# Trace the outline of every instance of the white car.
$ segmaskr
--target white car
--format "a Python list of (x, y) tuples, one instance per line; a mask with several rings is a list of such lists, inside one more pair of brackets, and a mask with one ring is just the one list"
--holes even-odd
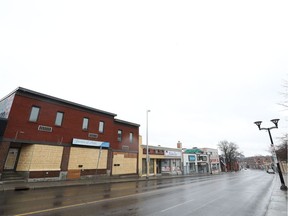
[(267, 170), (267, 173), (271, 174), (275, 174), (275, 171), (274, 170), (270, 168), (270, 169)]

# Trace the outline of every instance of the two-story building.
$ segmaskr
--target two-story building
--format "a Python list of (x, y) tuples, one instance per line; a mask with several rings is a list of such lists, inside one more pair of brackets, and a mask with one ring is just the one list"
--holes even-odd
[(209, 148), (201, 148), (201, 150), (202, 150), (204, 154), (208, 155), (208, 163), (210, 164), (210, 168), (211, 174), (219, 174), (221, 171), (220, 160), (219, 156), (218, 151), (217, 149)]
[(30, 181), (41, 179), (43, 180), (83, 178), (100, 175), (117, 175), (138, 174), (138, 147), (139, 129), (140, 125), (115, 118), (116, 114), (72, 102), (20, 87), (15, 90), (0, 100), (0, 179), (5, 177), (5, 173), (10, 172), (14, 172), (20, 174)]
[(220, 162), (218, 153), (217, 149), (207, 148), (202, 148), (200, 149), (196, 147), (195, 147), (191, 149), (185, 149), (183, 153), (183, 168), (184, 174), (203, 173), (217, 174), (221, 172)]

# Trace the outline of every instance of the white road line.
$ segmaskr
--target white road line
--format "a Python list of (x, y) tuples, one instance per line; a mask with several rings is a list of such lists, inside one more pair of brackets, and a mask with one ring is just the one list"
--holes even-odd
[[(196, 200), (194, 198), (193, 200), (189, 200), (183, 203), (176, 205), (160, 211), (161, 212), (165, 212), (172, 209), (186, 204), (187, 203), (194, 201)], [(193, 212), (206, 206), (209, 205), (217, 200), (222, 198), (224, 196), (220, 196), (222, 197), (219, 197), (210, 201), (210, 202), (204, 204), (194, 209), (193, 208)]]
[(204, 204), (194, 209), (193, 208), (193, 212), (202, 208), (208, 205), (209, 205), (217, 200), (221, 199), (222, 197), (223, 199), (223, 196), (219, 196), (221, 197), (217, 197), (216, 199), (211, 200), (211, 201)]
[(193, 200), (189, 200), (183, 203), (176, 205), (173, 206), (163, 210), (160, 211), (163, 212), (164, 212), (177, 207), (182, 205), (186, 205), (184, 204), (194, 201), (194, 198)]

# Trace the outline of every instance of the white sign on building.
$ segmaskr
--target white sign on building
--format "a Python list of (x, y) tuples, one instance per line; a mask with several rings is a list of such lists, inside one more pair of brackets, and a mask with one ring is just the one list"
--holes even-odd
[(177, 156), (175, 157), (181, 157), (181, 152), (175, 151), (171, 151), (165, 150), (164, 153), (165, 156), (175, 156), (173, 157)]

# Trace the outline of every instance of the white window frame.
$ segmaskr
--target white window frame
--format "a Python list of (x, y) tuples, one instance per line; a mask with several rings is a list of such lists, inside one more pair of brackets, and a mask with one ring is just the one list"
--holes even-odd
[(32, 106), (29, 118), (30, 123), (31, 122), (37, 122), (39, 117), (40, 109), (40, 107), (36, 106)]
[(62, 126), (62, 124), (64, 116), (64, 112), (60, 112), (60, 111), (56, 113), (55, 124), (57, 126)]
[(131, 131), (129, 134), (129, 140), (130, 144), (133, 144), (133, 133)]
[(98, 128), (99, 132), (100, 133), (104, 133), (104, 129), (105, 123), (104, 121), (100, 121), (99, 124), (99, 130)]
[(117, 141), (121, 142), (122, 140), (123, 131), (119, 129), (117, 133)]
[(89, 118), (85, 117), (83, 119), (82, 126), (82, 130), (88, 130), (89, 124)]

